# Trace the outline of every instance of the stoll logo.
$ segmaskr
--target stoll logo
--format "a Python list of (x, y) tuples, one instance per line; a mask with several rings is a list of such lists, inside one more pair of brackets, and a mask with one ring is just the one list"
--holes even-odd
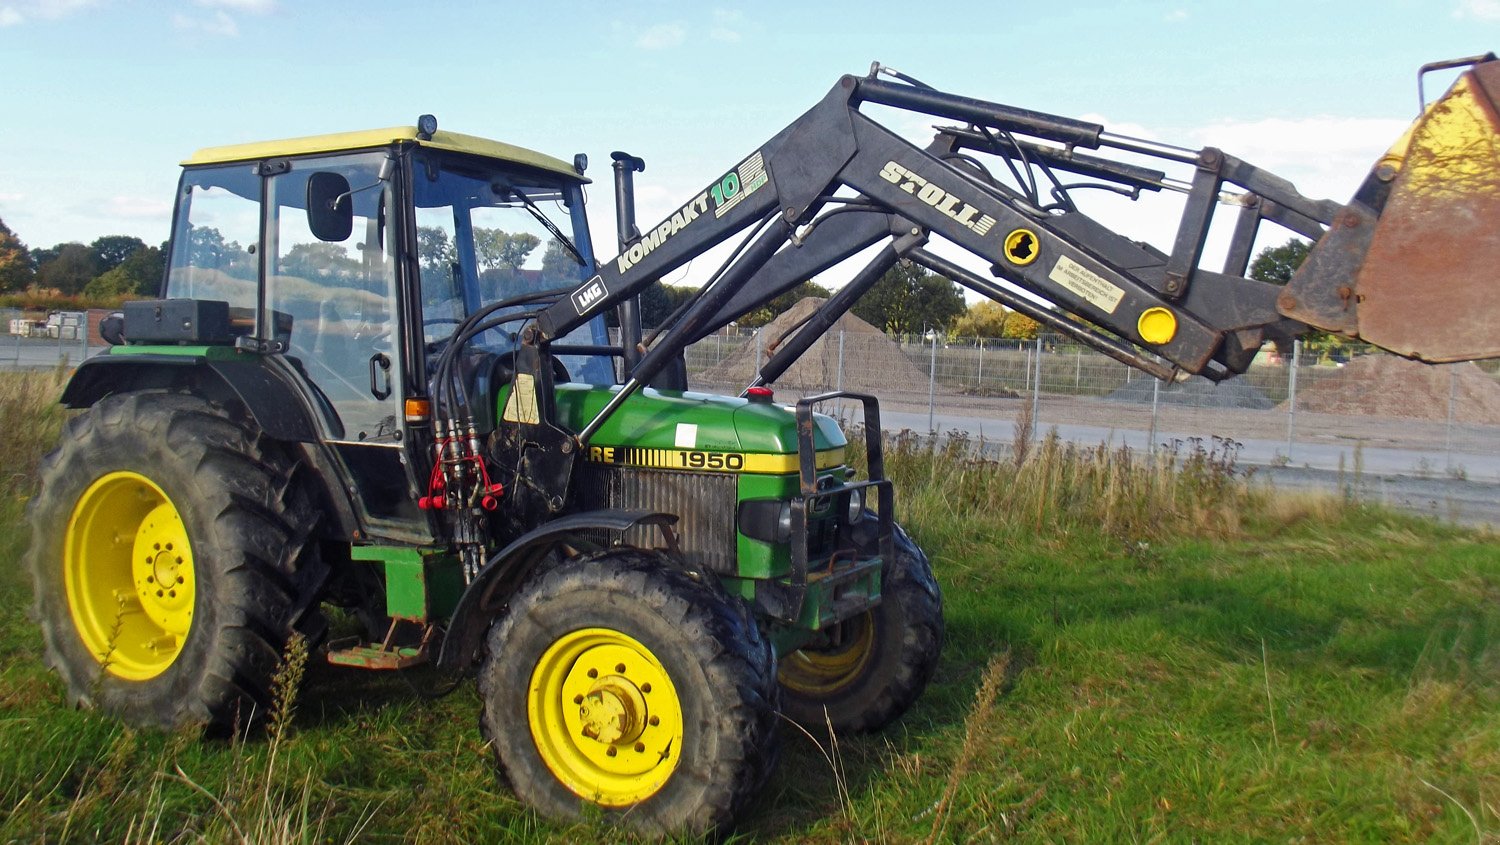
[(607, 290), (602, 281), (602, 277), (596, 275), (575, 291), (571, 295), (577, 313), (581, 316), (586, 314), (600, 301), (606, 296)]
[(888, 161), (879, 173), (881, 177), (950, 218), (980, 235), (986, 234), (995, 224), (996, 220), (988, 215), (981, 214), (979, 209), (921, 176), (893, 161)]

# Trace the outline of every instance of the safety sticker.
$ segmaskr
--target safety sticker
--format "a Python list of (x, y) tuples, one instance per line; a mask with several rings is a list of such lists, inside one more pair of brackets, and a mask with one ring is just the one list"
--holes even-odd
[(698, 428), (697, 424), (685, 423), (677, 423), (675, 433), (675, 447), (679, 449), (695, 449), (697, 444), (697, 432)]
[(1061, 256), (1050, 272), (1048, 278), (1107, 313), (1113, 314), (1123, 297), (1124, 291), (1101, 276), (1065, 256)]
[(514, 386), (507, 400), (502, 417), (503, 421), (529, 425), (540, 424), (540, 419), (534, 377), (528, 373), (516, 374)]

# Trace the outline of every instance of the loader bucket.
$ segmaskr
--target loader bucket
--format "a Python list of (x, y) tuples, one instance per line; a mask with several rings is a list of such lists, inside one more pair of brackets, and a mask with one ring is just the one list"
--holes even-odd
[(1500, 61), (1487, 61), (1465, 71), (1443, 97), (1432, 104), (1373, 170), (1350, 205), (1344, 207), (1277, 301), (1281, 314), (1315, 327), (1358, 337), (1402, 356), (1436, 363), (1500, 356), (1500, 132), (1497, 98), (1500, 94)]

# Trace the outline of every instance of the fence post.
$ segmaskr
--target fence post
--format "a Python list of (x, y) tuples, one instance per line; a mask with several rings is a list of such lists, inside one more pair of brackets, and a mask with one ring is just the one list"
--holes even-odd
[(936, 362), (936, 342), (937, 334), (933, 329), (932, 336), (931, 358), (929, 384), (929, 433), (935, 436), (935, 384)]
[(979, 343), (978, 372), (977, 370), (976, 386), (982, 394), (984, 347), (984, 339), (980, 337)]
[(836, 391), (843, 391), (844, 370), (845, 330), (841, 328), (839, 334), (838, 354), (836, 380)]
[(1446, 469), (1451, 474), (1454, 469), (1452, 454), (1452, 439), (1457, 384), (1456, 373), (1454, 365), (1447, 365), (1450, 377), (1450, 387), (1447, 410), (1447, 420), (1445, 430), (1445, 437)]
[(755, 332), (756, 345), (755, 366), (755, 372), (758, 376), (761, 368), (763, 343), (763, 327)]
[(1032, 406), (1031, 413), (1033, 441), (1039, 441), (1040, 423), (1038, 417), (1041, 374), (1041, 362), (1042, 340), (1039, 334), (1035, 340), (1034, 361), (1035, 371), (1031, 380), (1032, 394)]
[(1302, 341), (1298, 339), (1294, 341), (1293, 355), (1290, 367), (1288, 393), (1288, 408), (1286, 446), (1288, 463), (1291, 460), (1295, 417), (1297, 376), (1300, 365), (1300, 355), (1302, 347)]
[(1081, 348), (1075, 350), (1075, 394), (1081, 391)]
[(1158, 423), (1159, 390), (1161, 382), (1160, 378), (1153, 379), (1151, 420), (1148, 435), (1148, 454), (1154, 454), (1156, 450)]

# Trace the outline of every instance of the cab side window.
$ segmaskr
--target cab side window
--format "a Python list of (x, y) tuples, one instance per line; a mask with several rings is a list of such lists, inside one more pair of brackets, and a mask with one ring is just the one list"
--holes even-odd
[(237, 164), (223, 167), (195, 169), (186, 172), (180, 189), (183, 194), (173, 239), (167, 290), (167, 297), (226, 301), (233, 307), (244, 309), (241, 316), (246, 319), (252, 318), (256, 300), (259, 263), (256, 253), (260, 229), (260, 201), (261, 181), (251, 164)]
[[(390, 185), (378, 179), (383, 153), (294, 161), (288, 171), (269, 179), (267, 190), (267, 314), (276, 335), (285, 343), (287, 356), (296, 359), (339, 414), (343, 439), (362, 442), (392, 440), (397, 436), (395, 385), (399, 384), (394, 319), (396, 311), (394, 262), (386, 224)], [(307, 210), (310, 176), (315, 173), (339, 173), (350, 188), (336, 201), (352, 205), (353, 223), (343, 239), (324, 240), (314, 233)]]

